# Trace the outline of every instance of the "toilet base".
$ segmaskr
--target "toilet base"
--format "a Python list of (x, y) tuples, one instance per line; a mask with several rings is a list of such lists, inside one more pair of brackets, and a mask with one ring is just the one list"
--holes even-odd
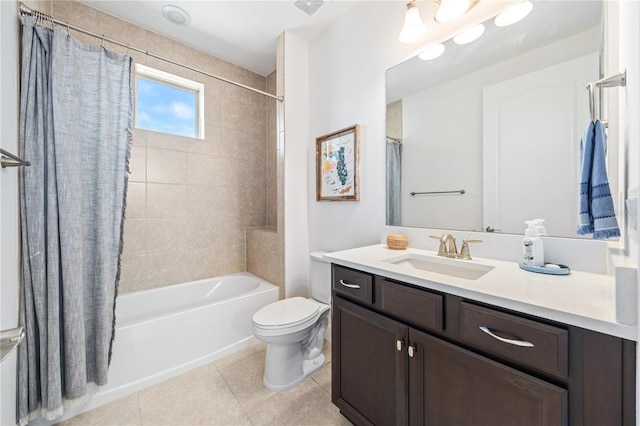
[[(310, 375), (321, 368), (322, 368), (325, 362), (325, 357), (322, 353), (314, 359), (302, 361), (302, 368), (301, 375), (295, 378), (287, 377), (288, 382), (283, 384), (279, 383), (270, 383), (268, 376), (270, 376), (266, 370), (263, 379), (263, 385), (268, 389), (276, 391), (283, 391), (288, 390), (296, 386), (305, 380)], [(278, 377), (271, 377), (274, 378)]]

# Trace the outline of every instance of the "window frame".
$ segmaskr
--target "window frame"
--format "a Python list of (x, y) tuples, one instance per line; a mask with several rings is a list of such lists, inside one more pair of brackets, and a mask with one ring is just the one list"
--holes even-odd
[(195, 135), (191, 138), (200, 139), (205, 139), (205, 119), (204, 84), (173, 74), (140, 64), (135, 64), (134, 128), (142, 130), (153, 131), (165, 134), (183, 137), (192, 137), (183, 135), (138, 127), (138, 89), (137, 87), (138, 77), (160, 84), (162, 84), (183, 91), (192, 93), (196, 95), (196, 109), (195, 113), (196, 117)]

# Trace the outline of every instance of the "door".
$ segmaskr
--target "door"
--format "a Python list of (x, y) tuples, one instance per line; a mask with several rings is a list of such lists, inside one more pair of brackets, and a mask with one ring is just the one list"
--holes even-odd
[[(483, 215), (484, 227), (489, 226), (507, 233), (523, 233), (525, 220), (545, 218), (549, 235), (571, 237), (576, 237), (578, 213), (579, 141), (590, 119), (586, 84), (599, 78), (599, 53), (588, 55), (483, 88)], [(522, 168), (521, 164), (531, 164), (529, 168)], [(611, 182), (613, 189), (615, 195), (615, 182)], [(576, 212), (572, 216), (565, 212)]]
[(414, 356), (409, 359), (409, 385), (410, 425), (460, 426), (566, 425), (567, 421), (567, 391), (563, 389), (423, 333), (410, 329), (410, 344), (415, 347)]
[(402, 324), (334, 296), (333, 301), (332, 334), (332, 400), (340, 409), (342, 413), (357, 425), (405, 425), (407, 421), (406, 374), (406, 357), (407, 327)]
[[(18, 197), (18, 168), (0, 169), (0, 331), (17, 327), (19, 266), (18, 238), (19, 234)], [(0, 26), (2, 30), (0, 41), (0, 55), (3, 59), (1, 64), (0, 81), (0, 147), (15, 154), (18, 146), (17, 126), (18, 120), (18, 52), (19, 34), (17, 14), (17, 1), (0, 1)], [(13, 351), (0, 365), (0, 425), (15, 424), (15, 409), (16, 351)]]

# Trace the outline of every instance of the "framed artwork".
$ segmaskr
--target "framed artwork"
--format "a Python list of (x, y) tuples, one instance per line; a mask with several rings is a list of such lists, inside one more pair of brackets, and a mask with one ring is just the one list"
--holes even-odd
[(316, 179), (317, 201), (359, 201), (358, 174), (358, 156), (359, 134), (359, 124), (316, 138)]

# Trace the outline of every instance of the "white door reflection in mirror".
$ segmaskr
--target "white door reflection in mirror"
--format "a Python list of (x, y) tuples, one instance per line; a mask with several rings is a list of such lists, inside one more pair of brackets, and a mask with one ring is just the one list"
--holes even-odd
[(485, 224), (509, 233), (523, 233), (525, 219), (545, 218), (548, 233), (555, 236), (576, 237), (579, 164), (579, 143), (583, 130), (589, 122), (587, 83), (598, 79), (599, 55), (594, 53), (483, 88), (483, 219)]

